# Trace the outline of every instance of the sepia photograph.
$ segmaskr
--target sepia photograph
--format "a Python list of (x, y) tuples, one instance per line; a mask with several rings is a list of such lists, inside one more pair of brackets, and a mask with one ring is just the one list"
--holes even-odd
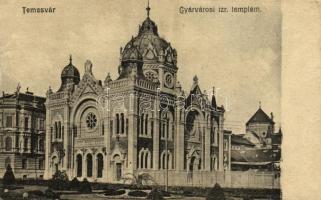
[(282, 82), (282, 14), (280, 1), (195, 0), (176, 1), (166, 0), (117, 0), (23, 1), (0, 1), (0, 118), (0, 199), (63, 199), (67, 200), (90, 199), (142, 199), (159, 200), (163, 199), (212, 200), (282, 200), (282, 149), (283, 135), (281, 110)]

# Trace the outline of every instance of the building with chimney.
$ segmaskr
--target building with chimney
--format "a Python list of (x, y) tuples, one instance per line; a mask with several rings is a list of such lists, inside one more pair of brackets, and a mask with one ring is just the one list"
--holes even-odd
[(25, 93), (20, 92), (20, 86), (18, 86), (17, 91), (12, 94), (7, 94), (3, 93), (0, 99), (0, 174), (1, 178), (5, 172), (8, 165), (12, 167), (14, 174), (16, 178), (42, 178), (44, 174), (45, 162), (45, 115), (46, 110), (44, 105), (45, 99), (44, 97), (37, 96), (27, 90)]
[(276, 171), (280, 170), (279, 164), (281, 160), (281, 154), (282, 132), (280, 127), (279, 132), (275, 132), (275, 124), (274, 120), (273, 113), (269, 116), (263, 111), (260, 104), (259, 109), (255, 112), (253, 116), (247, 121), (246, 126), (246, 133), (241, 135), (232, 135), (231, 140), (231, 169), (238, 171), (256, 170), (265, 171)]

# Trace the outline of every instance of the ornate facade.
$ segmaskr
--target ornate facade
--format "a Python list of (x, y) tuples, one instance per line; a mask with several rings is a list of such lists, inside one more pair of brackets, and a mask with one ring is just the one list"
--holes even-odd
[(31, 92), (21, 93), (18, 88), (14, 94), (4, 94), (0, 98), (0, 174), (1, 178), (9, 164), (12, 168), (16, 178), (42, 178), (44, 174), (45, 162), (45, 105), (44, 107), (45, 98), (33, 95)]
[(177, 53), (170, 43), (159, 37), (157, 25), (150, 19), (148, 6), (146, 19), (139, 28), (138, 34), (127, 43), (124, 48), (120, 48), (120, 63), (118, 67), (118, 76), (114, 81), (108, 73), (104, 82), (95, 78), (93, 71), (93, 63), (88, 60), (85, 64), (85, 72), (81, 79), (78, 69), (70, 62), (63, 70), (61, 76), (61, 87), (54, 93), (51, 88), (47, 91), (46, 112), (47, 131), (46, 148), (46, 178), (50, 178), (58, 170), (65, 170), (69, 177), (87, 178), (92, 181), (113, 182), (121, 182), (123, 177), (127, 174), (135, 174), (163, 170), (167, 170), (191, 173), (195, 171), (220, 171), (229, 170), (229, 153), (223, 149), (224, 134), (223, 129), (224, 117), (224, 108), (217, 106), (214, 93), (210, 96), (201, 91), (196, 75), (193, 80), (192, 86), (189, 92), (185, 93), (177, 79)]

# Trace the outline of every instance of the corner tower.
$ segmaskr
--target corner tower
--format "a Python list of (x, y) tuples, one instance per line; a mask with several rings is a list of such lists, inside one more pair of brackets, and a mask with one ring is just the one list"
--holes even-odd
[[(149, 3), (147, 7), (147, 17), (139, 27), (139, 30), (137, 36), (133, 36), (131, 40), (125, 46), (124, 50), (121, 47), (120, 54), (121, 61), (122, 63), (125, 55), (125, 51), (129, 46), (134, 46), (138, 51), (142, 57), (143, 63), (143, 73), (146, 78), (151, 81), (159, 84), (161, 92), (170, 94), (174, 94), (174, 90), (176, 82), (177, 64), (177, 53), (175, 49), (171, 45), (171, 44), (164, 39), (159, 36), (158, 32), (158, 28), (156, 24), (150, 17), (150, 10)], [(124, 66), (120, 66), (119, 72), (123, 70)]]

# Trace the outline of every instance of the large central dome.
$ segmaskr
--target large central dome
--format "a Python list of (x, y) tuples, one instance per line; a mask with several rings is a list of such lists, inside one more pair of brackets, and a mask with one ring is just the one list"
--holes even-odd
[[(154, 21), (150, 20), (149, 13), (150, 9), (151, 8), (147, 7), (147, 17), (146, 19), (139, 28), (139, 32), (137, 36), (132, 38), (126, 45), (124, 49), (129, 49), (127, 48), (133, 45), (137, 48), (143, 59), (144, 63), (162, 63), (169, 66), (176, 68), (176, 64), (177, 56), (176, 50), (171, 47), (170, 43), (165, 40), (158, 35), (158, 30), (157, 26)], [(124, 51), (120, 53), (122, 53), (122, 59), (130, 56), (125, 54), (128, 52)]]

